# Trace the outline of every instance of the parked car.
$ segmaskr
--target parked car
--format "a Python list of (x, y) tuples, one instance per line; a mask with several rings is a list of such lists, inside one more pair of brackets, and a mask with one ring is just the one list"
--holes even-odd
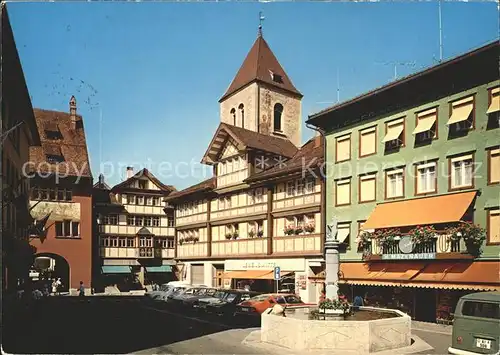
[(219, 300), (223, 298), (228, 290), (227, 290), (222, 289), (218, 290), (212, 295), (208, 297), (204, 297), (199, 299), (193, 304), (193, 308), (203, 311), (206, 309), (207, 305), (214, 302), (218, 302)]
[(201, 292), (207, 288), (205, 286), (199, 287), (201, 286), (191, 286), (179, 292), (169, 295), (167, 301), (171, 306), (181, 306), (184, 299), (188, 298), (194, 295), (198, 295)]
[(205, 309), (206, 313), (218, 316), (223, 316), (232, 317), (236, 311), (237, 305), (242, 302), (250, 300), (251, 298), (259, 295), (259, 292), (242, 290), (227, 290), (221, 298), (213, 301), (206, 304)]
[(306, 304), (295, 294), (281, 294), (267, 294), (259, 295), (242, 302), (236, 306), (235, 311), (235, 316), (260, 316), (266, 309), (271, 308), (276, 304), (279, 304), (284, 307), (297, 306), (302, 306)]
[(448, 349), (448, 353), (460, 355), (499, 354), (500, 348), (500, 292), (480, 292), (462, 296), (458, 302), (455, 310), (452, 334), (452, 344)]
[(158, 301), (168, 302), (170, 296), (171, 297), (172, 296), (180, 293), (193, 286), (185, 284), (184, 285), (178, 286), (170, 286), (169, 284), (169, 288), (168, 290), (161, 293), (158, 297)]
[(169, 284), (162, 284), (159, 288), (158, 290), (149, 291), (145, 293), (145, 295), (148, 299), (149, 300), (159, 300), (159, 297), (165, 292), (174, 287), (167, 285)]
[(198, 291), (191, 295), (186, 295), (186, 296), (182, 298), (182, 305), (191, 309), (197, 303), (199, 299), (204, 298), (211, 296), (212, 296), (216, 293), (217, 289), (213, 288), (202, 288)]

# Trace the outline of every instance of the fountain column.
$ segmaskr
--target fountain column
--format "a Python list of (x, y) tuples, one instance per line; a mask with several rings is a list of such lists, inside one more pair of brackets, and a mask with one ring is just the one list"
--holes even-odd
[(337, 239), (337, 218), (334, 216), (331, 223), (326, 226), (325, 255), (326, 268), (325, 268), (326, 298), (333, 300), (338, 300), (338, 296), (339, 286), (338, 287), (339, 277), (340, 260), (339, 247), (340, 244)]

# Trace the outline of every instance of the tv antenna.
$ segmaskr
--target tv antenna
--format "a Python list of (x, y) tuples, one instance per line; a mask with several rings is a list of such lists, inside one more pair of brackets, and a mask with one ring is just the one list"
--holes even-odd
[(416, 62), (415, 61), (409, 62), (401, 62), (393, 61), (389, 61), (387, 62), (376, 62), (376, 64), (386, 65), (390, 65), (394, 67), (394, 76), (393, 80), (397, 80), (398, 75), (397, 71), (397, 67), (400, 66), (405, 66), (414, 67), (416, 66)]
[(439, 25), (439, 63), (441, 63), (443, 59), (443, 50), (442, 31), (442, 15), (441, 0), (438, 0), (438, 5)]

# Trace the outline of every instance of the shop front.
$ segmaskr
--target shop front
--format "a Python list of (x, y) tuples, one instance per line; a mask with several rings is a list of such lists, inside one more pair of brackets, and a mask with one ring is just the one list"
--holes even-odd
[(489, 261), (436, 261), (424, 263), (417, 262), (389, 263), (341, 263), (341, 281), (340, 290), (351, 300), (358, 295), (364, 297), (366, 305), (385, 308), (393, 308), (398, 309), (410, 315), (414, 320), (450, 324), (453, 319), (454, 310), (460, 297), (469, 293), (485, 291), (500, 291), (499, 267), (497, 262)]

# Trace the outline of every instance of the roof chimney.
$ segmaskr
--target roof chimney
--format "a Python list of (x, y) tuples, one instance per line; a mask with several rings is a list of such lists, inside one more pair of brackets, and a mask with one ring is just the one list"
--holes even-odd
[(76, 128), (76, 98), (73, 96), (72, 96), (69, 102), (70, 108), (70, 109), (71, 129), (75, 130)]
[(134, 174), (133, 169), (133, 167), (130, 167), (130, 166), (126, 168), (126, 179), (127, 179), (131, 178)]

